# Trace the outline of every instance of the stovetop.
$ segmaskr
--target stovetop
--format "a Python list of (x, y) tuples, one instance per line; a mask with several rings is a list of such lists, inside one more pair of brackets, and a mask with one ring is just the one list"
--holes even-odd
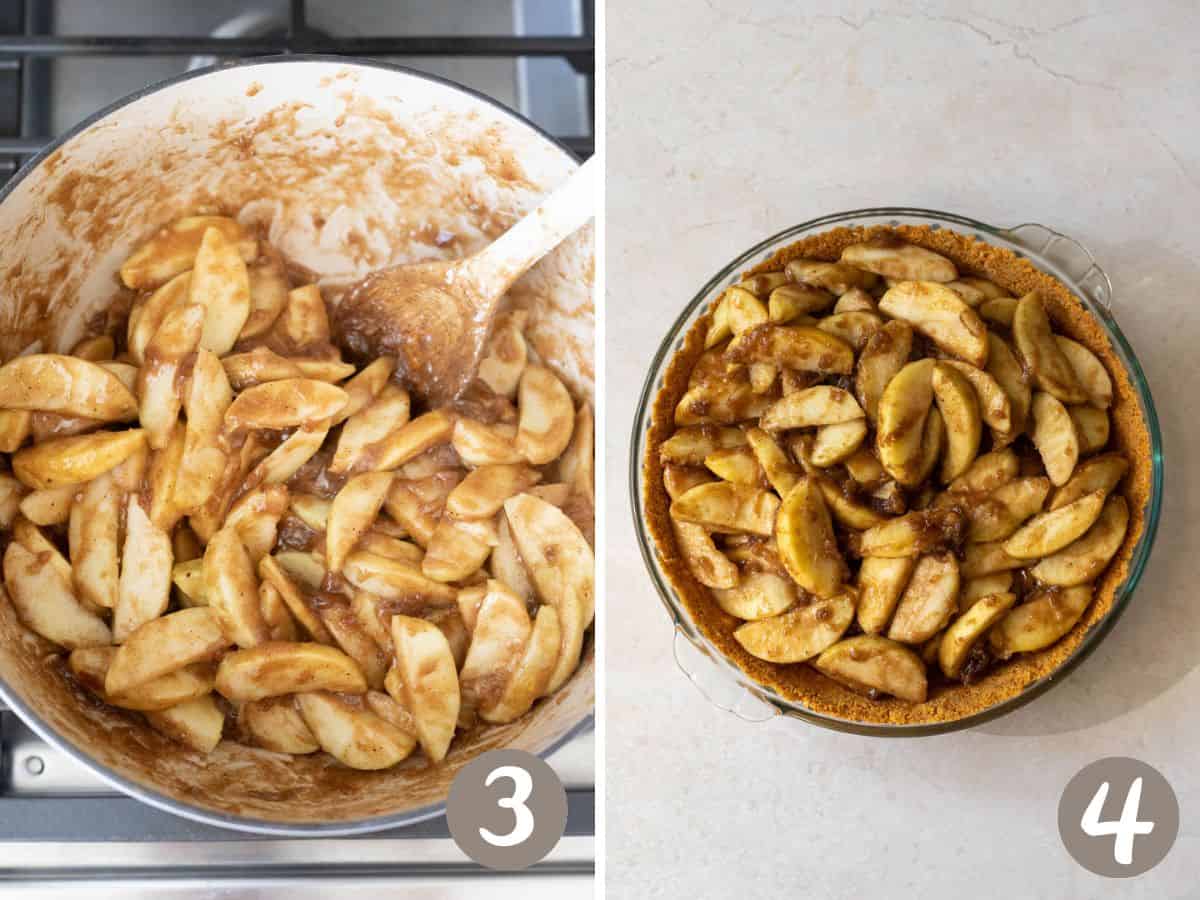
[[(592, 0), (308, 0), (109, 0), (0, 0), (0, 185), (52, 139), (98, 109), (144, 86), (194, 68), (240, 57), (289, 52), (332, 53), (389, 60), (461, 82), (521, 112), (581, 156), (592, 154), (594, 129)], [(286, 891), (292, 898), (369, 896), (400, 887), (421, 898), (474, 896), (484, 884), (491, 897), (591, 896), (594, 867), (594, 738), (587, 733), (549, 758), (569, 791), (568, 832), (545, 861), (519, 874), (493, 874), (472, 863), (451, 840), (443, 817), (395, 831), (346, 839), (283, 839), (237, 834), (175, 817), (123, 796), (38, 738), (15, 715), (0, 708), (0, 890), (19, 884), (21, 892), (55, 896), (191, 897), (256, 896)]]

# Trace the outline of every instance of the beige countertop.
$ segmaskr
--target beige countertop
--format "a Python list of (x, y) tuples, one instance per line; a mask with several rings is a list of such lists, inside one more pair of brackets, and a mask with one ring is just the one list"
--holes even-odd
[[(1178, 5), (1063, 2), (823, 4), (686, 0), (673, 4), (609, 0), (607, 17), (608, 275), (607, 337), (608, 719), (607, 732), (608, 886), (612, 897), (1015, 897), (1175, 897), (1196, 889), (1192, 862), (1200, 850), (1200, 777), (1193, 762), (1200, 732), (1195, 712), (1200, 684), (1200, 568), (1196, 397), (1200, 396), (1200, 132), (1196, 127), (1200, 57), (1195, 18)], [(826, 732), (784, 720), (752, 726), (712, 707), (673, 665), (669, 623), (641, 564), (632, 528), (626, 479), (630, 427), (646, 367), (664, 332), (693, 293), (730, 258), (777, 230), (823, 214), (883, 204), (951, 210), (1002, 226), (1037, 220), (1088, 245), (1113, 279), (1115, 312), (1150, 379), (1164, 433), (1167, 489), (1156, 549), (1130, 609), (1103, 645), (1071, 677), (1029, 706), (968, 733), (892, 742)], [(1135, 881), (1109, 882), (1078, 867), (1059, 844), (1057, 802), (1069, 778), (1090, 761), (1110, 755), (1133, 755), (1159, 768), (1173, 784), (1183, 810), (1179, 840), (1161, 865)], [(826, 14), (800, 17), (796, 9), (820, 6)]]

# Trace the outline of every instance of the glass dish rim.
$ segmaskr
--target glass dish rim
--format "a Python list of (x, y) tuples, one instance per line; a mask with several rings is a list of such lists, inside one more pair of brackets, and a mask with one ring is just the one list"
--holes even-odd
[[(1111, 631), (1128, 606), (1149, 560), (1160, 518), (1164, 484), (1162, 435), (1149, 384), (1138, 358), (1108, 306), (1112, 291), (1108, 276), (1085, 247), (1076, 240), (1047, 226), (1024, 222), (1004, 229), (961, 214), (921, 207), (872, 207), (827, 214), (789, 227), (764, 238), (720, 268), (693, 296), (669, 327), (650, 362), (641, 390), (633, 423), (629, 469), (629, 488), (634, 528), (643, 562), (659, 597), (674, 626), (676, 640), (682, 635), (700, 652), (731, 675), (736, 684), (773, 710), (771, 716), (781, 715), (835, 731), (879, 737), (919, 737), (967, 729), (991, 721), (1031, 702), (1065, 677), (1087, 658)], [(1147, 504), (1142, 534), (1132, 553), (1127, 576), (1115, 592), (1110, 611), (1088, 631), (1070, 656), (1056, 669), (1005, 700), (960, 719), (904, 725), (884, 724), (844, 720), (813, 711), (777, 695), (773, 690), (753, 681), (700, 634), (659, 567), (654, 544), (645, 525), (643, 495), (643, 459), (652, 406), (664, 365), (701, 305), (730, 277), (762, 258), (765, 251), (819, 228), (830, 228), (852, 221), (880, 217), (922, 219), (934, 225), (955, 225), (975, 230), (1017, 246), (1016, 252), (1064, 283), (1089, 312), (1099, 318), (1128, 369), (1140, 403), (1151, 444), (1151, 494)], [(1040, 254), (1023, 246), (1015, 233), (1026, 227), (1037, 227), (1054, 238), (1065, 240), (1083, 252), (1107, 289), (1106, 296), (1096, 301), (1078, 288), (1078, 278), (1063, 279)]]

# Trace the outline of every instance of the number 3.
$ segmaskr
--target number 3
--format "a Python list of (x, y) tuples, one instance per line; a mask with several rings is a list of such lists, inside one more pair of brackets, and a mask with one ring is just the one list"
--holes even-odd
[(479, 828), (480, 836), (491, 845), (498, 847), (512, 847), (520, 844), (529, 838), (534, 829), (534, 818), (532, 812), (525, 803), (531, 795), (533, 787), (531, 775), (525, 769), (511, 765), (505, 765), (492, 770), (485, 780), (485, 786), (489, 787), (499, 778), (509, 778), (513, 783), (514, 790), (511, 796), (497, 800), (498, 807), (512, 809), (514, 816), (514, 827), (508, 834), (498, 835), (486, 828)]
[(1138, 816), (1143, 783), (1143, 779), (1138, 777), (1132, 783), (1127, 793), (1119, 820), (1101, 821), (1100, 816), (1109, 792), (1109, 784), (1106, 780), (1100, 786), (1086, 808), (1080, 823), (1082, 831), (1089, 836), (1114, 836), (1114, 860), (1121, 865), (1131, 865), (1134, 839), (1138, 835), (1146, 835), (1153, 831), (1155, 823), (1139, 821)]

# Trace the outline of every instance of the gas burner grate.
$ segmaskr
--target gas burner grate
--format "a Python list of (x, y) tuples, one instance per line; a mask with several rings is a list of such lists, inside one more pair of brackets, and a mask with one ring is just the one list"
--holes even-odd
[(223, 59), (302, 53), (372, 57), (507, 58), (531, 60), (546, 58), (562, 58), (587, 81), (589, 133), (555, 135), (557, 140), (583, 159), (594, 153), (594, 0), (582, 0), (583, 35), (473, 35), (331, 36), (308, 26), (306, 0), (290, 0), (287, 27), (281, 34), (258, 37), (217, 37), (206, 35), (60, 35), (52, 33), (53, 3), (42, 0), (0, 0), (0, 186), (27, 160), (52, 141), (45, 111), (49, 61), (70, 57), (171, 57), (209, 55)]

